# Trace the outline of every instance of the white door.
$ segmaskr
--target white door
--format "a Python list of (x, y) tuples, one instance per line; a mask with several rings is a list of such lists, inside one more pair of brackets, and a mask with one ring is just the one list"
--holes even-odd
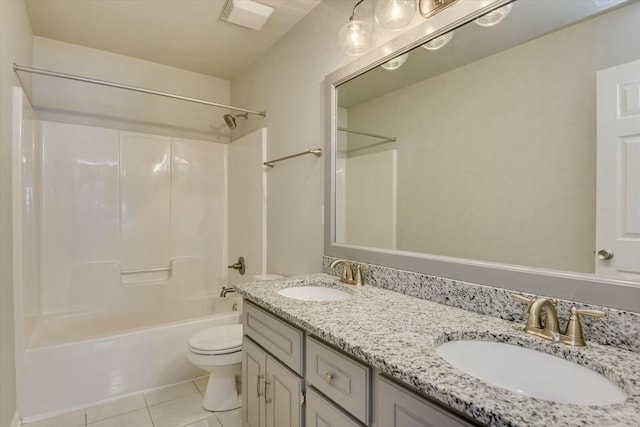
[(604, 276), (632, 279), (640, 279), (640, 61), (635, 61), (598, 72), (597, 79), (597, 202), (596, 249), (596, 274)]

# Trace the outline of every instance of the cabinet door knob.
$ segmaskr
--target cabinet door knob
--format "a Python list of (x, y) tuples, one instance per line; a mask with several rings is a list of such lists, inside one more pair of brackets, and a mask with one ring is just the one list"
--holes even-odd
[(324, 374), (324, 377), (327, 383), (330, 384), (331, 384), (332, 380), (334, 379), (334, 375), (328, 372)]
[(613, 251), (610, 250), (605, 248), (598, 251), (597, 254), (598, 258), (602, 260), (609, 260), (613, 258), (615, 256), (614, 255)]

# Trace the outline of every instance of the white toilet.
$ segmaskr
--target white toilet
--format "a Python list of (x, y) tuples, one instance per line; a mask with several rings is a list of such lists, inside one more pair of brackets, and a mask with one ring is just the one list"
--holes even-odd
[(209, 372), (210, 376), (203, 402), (203, 407), (210, 411), (225, 411), (239, 408), (242, 404), (240, 389), (242, 353), (242, 324), (235, 324), (211, 328), (195, 334), (188, 340), (188, 359), (195, 365)]

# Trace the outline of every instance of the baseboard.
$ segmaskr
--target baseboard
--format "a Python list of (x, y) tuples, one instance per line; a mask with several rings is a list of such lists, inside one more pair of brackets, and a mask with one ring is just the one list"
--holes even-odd
[(14, 415), (10, 424), (10, 427), (21, 427), (22, 425), (20, 414), (17, 410), (14, 414)]

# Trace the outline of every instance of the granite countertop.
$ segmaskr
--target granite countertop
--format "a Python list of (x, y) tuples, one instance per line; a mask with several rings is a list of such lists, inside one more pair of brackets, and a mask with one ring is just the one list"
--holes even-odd
[[(640, 418), (640, 354), (612, 347), (589, 343), (587, 347), (577, 348), (538, 339), (525, 334), (520, 324), (440, 304), (372, 286), (357, 287), (340, 283), (336, 277), (325, 274), (313, 274), (285, 279), (236, 285), (236, 290), (247, 299), (285, 319), (309, 333), (315, 335), (394, 378), (471, 417), (478, 422), (493, 426), (577, 426), (592, 425), (605, 426), (638, 425)], [(443, 342), (460, 339), (473, 339), (506, 342), (538, 350), (573, 361), (602, 374), (625, 390), (629, 396), (625, 402), (607, 406), (582, 406), (556, 403), (526, 396), (490, 385), (453, 367), (435, 352), (435, 348)], [(338, 288), (352, 295), (349, 300), (334, 302), (312, 302), (296, 300), (279, 295), (275, 292), (289, 286), (319, 285)]]

